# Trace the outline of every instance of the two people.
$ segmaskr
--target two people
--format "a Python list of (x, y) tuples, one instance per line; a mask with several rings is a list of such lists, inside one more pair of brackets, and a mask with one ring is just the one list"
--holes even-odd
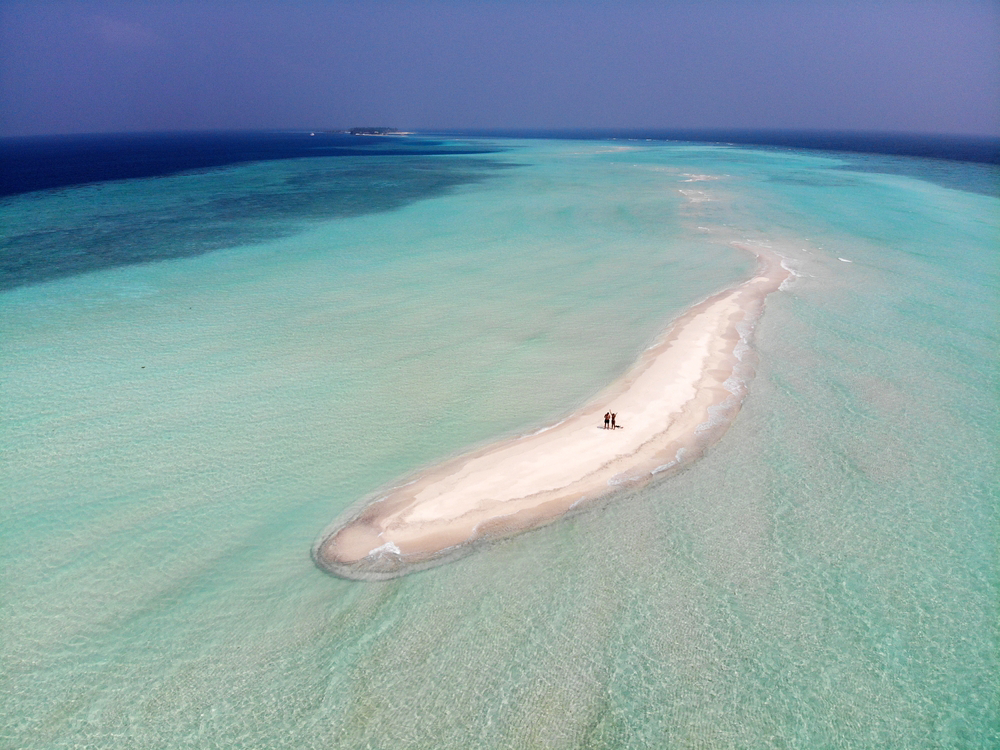
[(617, 414), (608, 412), (604, 416), (604, 428), (609, 430), (609, 423), (610, 425), (610, 429), (616, 429), (616, 420)]

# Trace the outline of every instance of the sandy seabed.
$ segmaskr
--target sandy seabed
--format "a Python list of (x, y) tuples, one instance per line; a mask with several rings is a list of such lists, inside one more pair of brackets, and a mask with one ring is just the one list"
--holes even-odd
[[(697, 458), (724, 433), (741, 406), (753, 369), (749, 361), (749, 338), (769, 294), (779, 289), (790, 273), (773, 250), (733, 242), (758, 257), (757, 274), (741, 284), (713, 295), (681, 315), (624, 375), (577, 412), (549, 428), (494, 444), (425, 470), (407, 484), (390, 489), (348, 520), (339, 520), (326, 530), (312, 549), (317, 565), (339, 576), (362, 579), (391, 578), (448, 558), (473, 542), (526, 531), (556, 519), (580, 503), (673, 472)], [(604, 429), (603, 417), (606, 411), (618, 413), (619, 430)]]

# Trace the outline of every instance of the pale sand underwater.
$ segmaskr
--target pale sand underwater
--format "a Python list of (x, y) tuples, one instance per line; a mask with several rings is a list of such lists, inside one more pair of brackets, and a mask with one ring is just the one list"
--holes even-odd
[[(331, 572), (350, 578), (388, 578), (426, 567), (428, 562), (453, 557), (458, 546), (528, 530), (556, 519), (584, 501), (601, 498), (624, 484), (638, 485), (660, 474), (675, 472), (697, 458), (725, 432), (742, 403), (753, 368), (743, 361), (749, 351), (748, 338), (769, 294), (778, 290), (791, 275), (774, 251), (732, 243), (758, 256), (757, 274), (736, 287), (714, 295), (691, 308), (670, 326), (660, 341), (645, 351), (631, 370), (578, 411), (554, 425), (465, 455), (424, 471), (414, 479), (380, 497), (357, 516), (323, 534), (313, 551), (315, 562)], [(603, 430), (602, 415), (607, 409), (619, 415), (619, 429)]]

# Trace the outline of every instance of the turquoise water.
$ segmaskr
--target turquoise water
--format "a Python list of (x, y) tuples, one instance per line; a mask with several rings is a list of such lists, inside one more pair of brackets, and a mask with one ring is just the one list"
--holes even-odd
[[(0, 510), (0, 742), (9, 747), (568, 747), (991, 747), (1000, 742), (997, 416), (1000, 199), (905, 175), (878, 172), (875, 156), (859, 172), (836, 155), (685, 144), (492, 140), (506, 152), (475, 158), (519, 165), (474, 180), (455, 178), (376, 214), (310, 213), (207, 254), (113, 268), (0, 293), (3, 476)], [(752, 261), (698, 226), (774, 244), (800, 276), (771, 299), (757, 330), (758, 373), (734, 426), (704, 458), (683, 473), (440, 567), (387, 582), (353, 582), (325, 575), (309, 559), (310, 545), (333, 518), (387, 483), (466, 448), (553, 422), (610, 382), (684, 308), (751, 272)], [(306, 184), (317, 163), (309, 159), (57, 191), (3, 201), (3, 226), (43, 237), (48, 226), (71, 238), (93, 216), (154, 210), (159, 199), (175, 218), (180, 194), (205, 207), (254, 184)], [(102, 230), (125, 244), (135, 226), (105, 221)], [(690, 204), (679, 190), (705, 190), (715, 201)], [(687, 183), (691, 173), (721, 178)]]

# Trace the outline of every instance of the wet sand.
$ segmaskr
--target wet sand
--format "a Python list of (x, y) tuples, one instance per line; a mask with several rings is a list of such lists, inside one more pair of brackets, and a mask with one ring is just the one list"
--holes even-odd
[[(447, 558), (472, 542), (522, 532), (554, 520), (581, 502), (675, 471), (697, 458), (725, 432), (740, 407), (753, 371), (748, 340), (768, 294), (777, 290), (790, 275), (772, 251), (733, 242), (758, 257), (757, 275), (739, 285), (711, 296), (679, 317), (626, 374), (579, 410), (557, 424), (534, 433), (500, 442), (421, 472), (412, 482), (389, 490), (349, 520), (337, 522), (326, 531), (312, 551), (317, 564), (332, 573), (349, 578), (390, 578)], [(616, 411), (620, 429), (603, 429), (603, 414)]]

